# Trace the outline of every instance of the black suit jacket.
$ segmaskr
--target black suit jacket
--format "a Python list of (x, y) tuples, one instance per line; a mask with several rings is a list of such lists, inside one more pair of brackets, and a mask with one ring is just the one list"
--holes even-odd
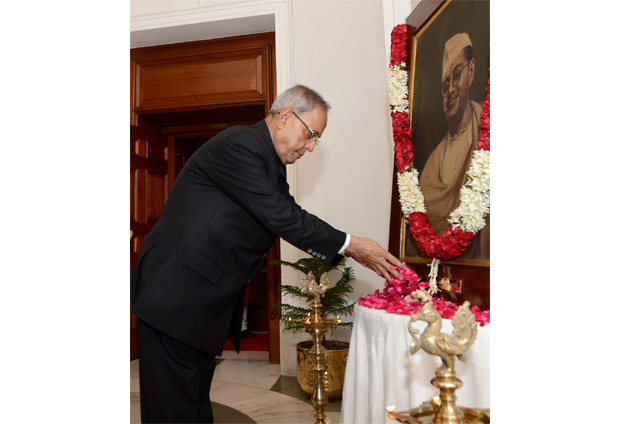
[(344, 243), (346, 235), (298, 206), (290, 194), (286, 178), (286, 168), (281, 162), (274, 148), (267, 125), (264, 120), (252, 126), (238, 126), (225, 130), (200, 147), (191, 157), (175, 181), (159, 221), (146, 238), (131, 274), (131, 294), (132, 312), (151, 326), (185, 343), (217, 355), (222, 353), (225, 340), (228, 336), (238, 350), (245, 290), (278, 235), (298, 248), (331, 263), (337, 264), (343, 257), (337, 253)]

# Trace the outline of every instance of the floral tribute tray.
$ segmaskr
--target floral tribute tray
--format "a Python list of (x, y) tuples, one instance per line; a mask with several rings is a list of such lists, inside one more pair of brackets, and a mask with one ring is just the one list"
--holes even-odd
[[(431, 290), (429, 282), (424, 280), (406, 264), (406, 270), (396, 268), (401, 274), (404, 280), (393, 278), (390, 282), (386, 282), (383, 291), (376, 290), (375, 293), (363, 296), (358, 301), (359, 305), (371, 308), (384, 310), (389, 313), (401, 315), (409, 315), (418, 314), (423, 306), (428, 302), (432, 302), (434, 308), (444, 319), (452, 319), (459, 306), (436, 295), (439, 291)], [(482, 311), (475, 305), (470, 308), (480, 326), (490, 322), (490, 310)]]

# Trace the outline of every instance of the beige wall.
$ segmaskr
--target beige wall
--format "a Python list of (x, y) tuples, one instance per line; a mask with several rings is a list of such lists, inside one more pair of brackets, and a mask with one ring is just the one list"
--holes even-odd
[[(389, 34), (392, 26), (403, 21), (411, 9), (410, 0), (278, 0), (255, 3), (261, 6), (267, 3), (281, 3), (288, 14), (288, 25), (277, 25), (276, 32), (288, 31), (291, 58), (288, 78), (292, 84), (301, 83), (318, 90), (332, 106), (322, 142), (312, 154), (307, 154), (295, 166), (289, 166), (289, 181), (301, 206), (340, 229), (356, 235), (369, 237), (387, 247), (393, 165), (391, 129), (386, 83)], [(134, 19), (145, 17), (152, 13), (166, 13), (182, 8), (190, 13), (195, 7), (198, 13), (206, 14), (207, 7), (226, 7), (228, 2), (199, 0), (178, 1), (150, 0), (131, 0), (131, 8)], [(353, 266), (357, 278), (353, 300), (383, 287), (384, 281), (374, 273), (349, 259), (348, 265)], [(282, 375), (296, 375), (295, 343), (304, 337), (295, 338), (282, 333), (281, 353)], [(304, 254), (285, 245), (282, 256), (287, 260), (296, 260)], [(301, 276), (285, 272), (283, 278), (284, 283), (296, 283)], [(342, 334), (342, 338), (348, 339), (349, 334)], [(165, 22), (175, 22), (172, 17)]]
[[(329, 115), (328, 124), (318, 149), (298, 161), (296, 171), (297, 199), (301, 206), (342, 230), (357, 235), (369, 237), (387, 247), (392, 170), (392, 147), (390, 133), (391, 124), (388, 109), (382, 4), (378, 1), (316, 1), (294, 0), (292, 6), (293, 50), (293, 82), (307, 85), (319, 91), (332, 106)], [(374, 273), (349, 259), (348, 264), (354, 268), (356, 279), (353, 300), (383, 286), (383, 281)], [(282, 343), (282, 374), (295, 375), (295, 341)], [(341, 338), (348, 338), (349, 334), (343, 334)]]
[[(302, 207), (316, 214), (338, 228), (349, 233), (372, 238), (383, 245), (387, 244), (392, 171), (392, 146), (390, 134), (391, 123), (388, 109), (382, 5), (379, 1), (317, 1), (293, 0), (293, 77), (295, 83), (303, 83), (318, 90), (332, 106), (329, 114), (328, 125), (317, 150), (301, 159), (297, 165), (297, 198)], [(379, 287), (379, 276), (352, 262), (358, 281), (356, 288), (357, 293), (368, 293)]]

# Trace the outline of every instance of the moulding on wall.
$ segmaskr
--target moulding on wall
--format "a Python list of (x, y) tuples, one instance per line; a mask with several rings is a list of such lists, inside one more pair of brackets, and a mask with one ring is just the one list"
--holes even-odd
[(250, 0), (252, 1), (226, 2), (216, 1), (210, 6), (170, 11), (131, 17), (130, 34), (131, 48), (180, 42), (202, 40), (255, 33), (275, 31), (276, 41), (276, 72), (278, 93), (292, 85), (292, 67), (290, 59), (292, 55), (291, 13), (291, 0)]
[[(173, 25), (153, 28), (138, 28), (132, 31), (130, 39), (131, 44), (131, 48), (144, 47), (156, 45), (222, 38), (226, 37), (260, 33), (275, 31), (275, 19), (273, 14), (248, 17), (190, 23), (186, 22), (173, 21)], [(167, 20), (158, 23), (168, 24)], [(152, 20), (149, 24), (154, 24)]]

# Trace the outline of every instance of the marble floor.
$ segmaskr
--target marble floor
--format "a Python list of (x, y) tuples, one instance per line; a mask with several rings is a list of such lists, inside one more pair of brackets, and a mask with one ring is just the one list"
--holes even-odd
[[(222, 357), (218, 357), (211, 392), (215, 422), (220, 424), (241, 423), (274, 424), (286, 424), (313, 423), (315, 411), (311, 404), (310, 399), (299, 387), (295, 377), (280, 376), (280, 365), (268, 363), (268, 352), (241, 351), (239, 355), (234, 351), (224, 351)], [(130, 380), (131, 424), (140, 423), (140, 414), (139, 371), (138, 360), (132, 360), (130, 364)], [(329, 402), (326, 412), (326, 423), (338, 424), (340, 420), (340, 410), (341, 402), (338, 400)]]

